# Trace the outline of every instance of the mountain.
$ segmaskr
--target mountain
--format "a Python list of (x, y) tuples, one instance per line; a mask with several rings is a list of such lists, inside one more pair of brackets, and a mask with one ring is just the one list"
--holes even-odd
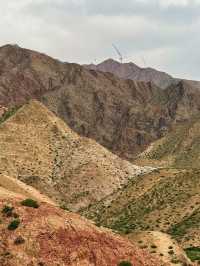
[(171, 234), (171, 236), (179, 242), (183, 248), (198, 247), (200, 243), (200, 223), (200, 207), (199, 203), (200, 197), (199, 193), (200, 179), (200, 173), (199, 169), (191, 169), (185, 170), (169, 168), (156, 169), (152, 172), (131, 180), (123, 187), (111, 195), (103, 199), (99, 202), (82, 210), (82, 214), (100, 224), (122, 233), (127, 234), (137, 231), (144, 231), (148, 230), (155, 231), (159, 231)]
[(127, 183), (130, 178), (140, 175), (146, 172), (150, 172), (154, 169), (150, 167), (139, 167), (121, 159), (104, 148), (93, 140), (79, 136), (68, 127), (62, 120), (57, 117), (38, 101), (33, 100), (26, 104), (22, 107), (13, 115), (0, 125), (0, 144), (1, 148), (0, 165), (0, 172), (9, 176), (15, 177), (36, 188), (56, 201), (60, 204), (73, 210), (77, 210), (90, 204), (100, 200), (104, 197), (112, 193)]
[(150, 68), (142, 68), (131, 62), (127, 63), (119, 63), (119, 62), (112, 59), (108, 59), (96, 65), (95, 64), (85, 65), (84, 66), (88, 69), (97, 70), (95, 71), (109, 72), (123, 79), (130, 79), (136, 81), (151, 82), (155, 84), (157, 86), (163, 89), (164, 89), (173, 84), (177, 82), (176, 81), (173, 77), (168, 74), (164, 72), (158, 71), (156, 69)]
[(87, 266), (91, 265), (104, 266), (108, 265), (113, 266), (119, 265), (123, 261), (129, 261), (132, 265), (141, 266), (165, 266), (169, 265), (161, 262), (158, 258), (151, 256), (148, 252), (141, 249), (136, 245), (104, 228), (99, 228), (89, 221), (77, 215), (63, 210), (57, 207), (49, 199), (42, 195), (34, 189), (11, 177), (1, 175), (0, 198), (0, 266), (25, 266), (29, 265), (38, 266), (42, 266), (46, 265), (51, 266), (61, 265), (66, 266)]
[(174, 127), (173, 130), (164, 137), (153, 143), (141, 154), (137, 158), (136, 162), (141, 165), (143, 164), (148, 165), (160, 165), (164, 167), (187, 168), (195, 168), (200, 169), (200, 116), (198, 115), (193, 117), (190, 121)]
[[(200, 234), (199, 230), (200, 210), (199, 182), (200, 178), (199, 151), (199, 129), (200, 89), (199, 82), (183, 80), (168, 83), (166, 88), (156, 85), (151, 81), (146, 82), (120, 78), (111, 73), (88, 69), (76, 64), (64, 63), (37, 52), (10, 45), (0, 47), (0, 203), (3, 209), (7, 203), (12, 204), (20, 215), (23, 227), (11, 234), (6, 228), (12, 220), (1, 213), (0, 231), (3, 240), (0, 244), (0, 264), (13, 266), (22, 256), (24, 265), (50, 265), (53, 260), (59, 265), (116, 265), (121, 260), (131, 260), (134, 265), (151, 265), (145, 256), (149, 254), (138, 249), (138, 257), (131, 253), (137, 246), (110, 232), (112, 230), (126, 236), (132, 241), (142, 235), (146, 241), (155, 246), (158, 237), (169, 243), (177, 241), (181, 248), (181, 254), (185, 251), (192, 260), (199, 261)], [(163, 257), (158, 254), (156, 265), (162, 265), (162, 263), (178, 264), (178, 252)], [(16, 254), (20, 249), (10, 244), (23, 233), (28, 242), (19, 258)], [(22, 207), (20, 201), (28, 197), (38, 200), (40, 207), (35, 210)], [(77, 215), (66, 212), (61, 209), (76, 211), (95, 222), (91, 223)], [(110, 230), (95, 227), (94, 223), (99, 226), (107, 226)], [(71, 225), (66, 228), (65, 222), (70, 220)], [(99, 237), (109, 232), (109, 238)], [(163, 249), (160, 243), (157, 253)], [(153, 231), (150, 238), (147, 231)], [(102, 256), (102, 248), (107, 255)], [(114, 246), (114, 254), (110, 251)], [(63, 208), (58, 209), (56, 204)], [(19, 231), (20, 235), (13, 234)], [(55, 239), (55, 245), (51, 242)], [(85, 241), (87, 235), (89, 240)], [(36, 243), (43, 246), (38, 247)]]
[(7, 45), (0, 48), (0, 104), (6, 117), (13, 112), (13, 106), (17, 108), (25, 103), (30, 99), (37, 99), (41, 101), (52, 111), (66, 122), (70, 128), (83, 136), (91, 138), (119, 156), (130, 161), (134, 160), (135, 156), (146, 149), (150, 143), (158, 139), (171, 129), (173, 124), (180, 123), (190, 119), (194, 115), (198, 113), (200, 109), (200, 93), (198, 82), (180, 81), (176, 84), (171, 84), (168, 88), (164, 90), (156, 86), (150, 82), (138, 82), (130, 80), (123, 80), (110, 73), (105, 73), (93, 70), (88, 70), (80, 65), (74, 64), (64, 63), (37, 52), (10, 45)]

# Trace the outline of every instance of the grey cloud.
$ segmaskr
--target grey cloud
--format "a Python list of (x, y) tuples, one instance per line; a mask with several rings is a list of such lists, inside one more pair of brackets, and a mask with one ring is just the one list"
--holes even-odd
[(119, 46), (127, 61), (133, 60), (142, 65), (141, 57), (145, 57), (147, 62), (148, 66), (155, 67), (168, 72), (177, 76), (200, 79), (200, 75), (198, 72), (198, 65), (200, 58), (198, 48), (200, 43), (199, 30), (200, 23), (199, 18), (200, 5), (195, 4), (195, 0), (191, 0), (189, 5), (170, 5), (166, 7), (161, 6), (161, 0), (128, 0), (124, 1), (118, 0), (56, 0), (14, 0), (8, 3), (3, 1), (0, 12), (1, 18), (0, 22), (1, 32), (0, 44), (4, 44), (8, 42), (14, 42), (28, 48), (38, 50), (65, 61), (70, 61), (82, 63), (91, 63), (96, 59), (99, 61), (109, 57), (117, 57), (112, 47), (113, 42)]

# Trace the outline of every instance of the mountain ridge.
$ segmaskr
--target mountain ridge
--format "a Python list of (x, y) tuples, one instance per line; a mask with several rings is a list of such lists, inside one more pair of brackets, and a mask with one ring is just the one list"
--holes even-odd
[(74, 131), (83, 136), (90, 137), (114, 153), (123, 158), (131, 161), (151, 143), (162, 136), (167, 132), (171, 130), (173, 123), (179, 123), (180, 121), (189, 120), (193, 114), (199, 112), (200, 106), (200, 92), (198, 82), (191, 82), (181, 81), (164, 90), (159, 88), (150, 82), (138, 82), (130, 80), (123, 80), (110, 73), (105, 73), (93, 70), (89, 70), (77, 64), (63, 63), (40, 53), (18, 47), (8, 45), (0, 49), (0, 105), (4, 108), (12, 108), (12, 106), (19, 106), (34, 98), (41, 101), (52, 111), (67, 123)]
[(135, 81), (153, 82), (154, 84), (163, 89), (165, 89), (171, 85), (176, 82), (174, 78), (168, 74), (164, 72), (156, 70), (156, 69), (149, 67), (142, 68), (133, 63), (134, 62), (121, 63), (110, 58), (96, 65), (95, 64), (85, 65), (83, 66), (89, 69), (96, 70), (106, 72), (110, 72), (123, 79), (131, 79)]

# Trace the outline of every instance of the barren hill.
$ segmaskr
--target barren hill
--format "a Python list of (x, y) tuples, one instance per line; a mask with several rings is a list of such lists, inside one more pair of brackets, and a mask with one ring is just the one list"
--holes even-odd
[(36, 101), (32, 101), (18, 110), (13, 116), (0, 125), (0, 144), (1, 148), (0, 163), (0, 172), (7, 175), (15, 177), (35, 187), (49, 196), (62, 205), (67, 206), (75, 210), (79, 209), (100, 200), (104, 197), (112, 193), (127, 183), (130, 178), (148, 172), (152, 171), (152, 168), (135, 166), (130, 163), (119, 158), (111, 153), (91, 139), (80, 137), (74, 132), (61, 120), (40, 103)]
[(0, 48), (0, 103), (2, 111), (14, 105), (19, 106), (25, 103), (28, 99), (36, 98), (43, 102), (48, 108), (64, 120), (72, 129), (80, 134), (94, 139), (99, 143), (120, 156), (127, 159), (132, 160), (134, 156), (142, 151), (153, 141), (161, 137), (165, 132), (169, 131), (173, 123), (179, 123), (182, 121), (189, 120), (191, 116), (199, 112), (200, 106), (200, 92), (198, 83), (193, 82), (179, 81), (178, 84), (173, 84), (165, 90), (161, 89), (150, 82), (138, 82), (130, 80), (123, 80), (110, 73), (105, 73), (94, 70), (89, 70), (79, 65), (75, 64), (63, 63), (59, 61), (42, 54), (15, 46), (7, 45)]
[(22, 201), (26, 198), (21, 194), (14, 194), (6, 193), (0, 186), (0, 217), (1, 221), (0, 226), (0, 234), (1, 238), (0, 249), (0, 266), (25, 266), (29, 265), (34, 266), (42, 265), (55, 266), (59, 265), (68, 266), (90, 266), (94, 265), (99, 266), (115, 266), (124, 261), (129, 261), (135, 266), (167, 266), (167, 264), (162, 263), (159, 259), (150, 255), (145, 251), (140, 249), (135, 245), (108, 230), (96, 227), (95, 225), (78, 215), (67, 212), (47, 203), (38, 201), (39, 208), (35, 208), (27, 205), (22, 205)]
[(159, 87), (164, 89), (168, 87), (170, 85), (174, 83), (176, 83), (176, 81), (173, 77), (168, 74), (164, 72), (158, 71), (156, 69), (150, 68), (142, 68), (131, 62), (127, 63), (119, 63), (119, 62), (112, 59), (108, 59), (96, 65), (95, 64), (87, 65), (83, 65), (88, 69), (92, 69), (97, 71), (108, 72), (112, 73), (117, 76), (124, 79), (130, 79), (136, 81), (152, 82), (153, 83)]

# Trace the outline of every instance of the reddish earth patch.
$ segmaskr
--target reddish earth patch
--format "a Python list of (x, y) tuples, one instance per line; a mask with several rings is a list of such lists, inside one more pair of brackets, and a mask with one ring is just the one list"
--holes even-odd
[[(134, 266), (161, 266), (162, 264), (155, 258), (151, 256), (147, 253), (137, 248), (127, 240), (105, 229), (99, 228), (94, 225), (90, 222), (76, 214), (66, 212), (43, 202), (38, 209), (21, 206), (19, 201), (10, 201), (0, 200), (0, 207), (1, 211), (5, 204), (11, 204), (14, 208), (13, 212), (19, 214), (20, 223), (19, 227), (13, 231), (8, 231), (7, 226), (14, 218), (1, 214), (2, 223), (0, 226), (0, 234), (1, 238), (0, 251), (0, 265), (5, 266), (46, 265), (50, 266), (59, 265), (82, 266), (86, 265), (107, 266), (116, 266), (120, 261), (125, 260), (132, 262)], [(20, 236), (26, 241), (18, 245), (14, 244), (15, 239)]]

